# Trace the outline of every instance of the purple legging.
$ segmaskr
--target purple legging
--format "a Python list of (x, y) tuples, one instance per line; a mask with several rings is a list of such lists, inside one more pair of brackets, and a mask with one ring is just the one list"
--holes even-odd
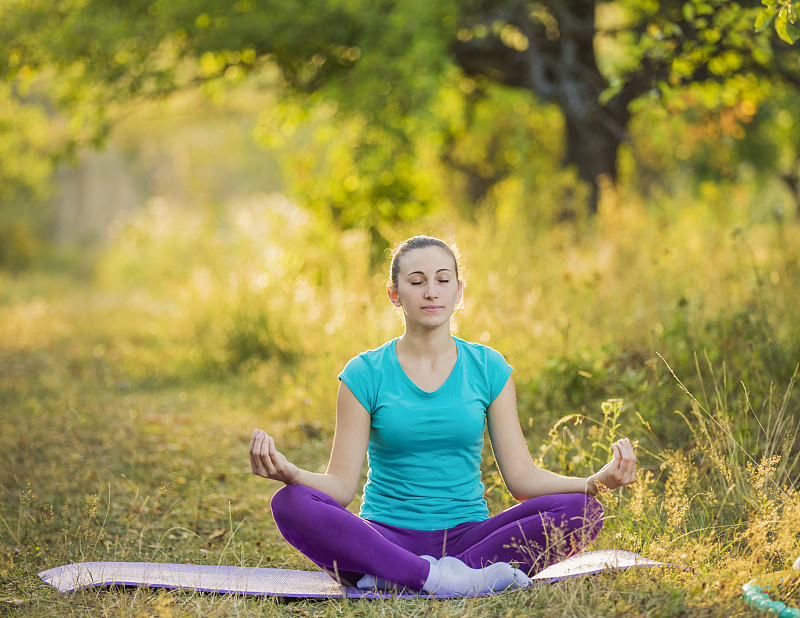
[(398, 527), (360, 518), (323, 492), (300, 485), (287, 485), (277, 491), (271, 501), (273, 516), (280, 532), (286, 540), (332, 577), (347, 585), (354, 585), (366, 573), (418, 591), (427, 578), (430, 565), (420, 555), (430, 555), (437, 559), (445, 555), (454, 556), (473, 568), (479, 568), (498, 561), (519, 563), (521, 569), (532, 574), (582, 549), (594, 539), (602, 527), (603, 508), (596, 499), (580, 493), (543, 496), (525, 501), (483, 521), (463, 523), (447, 530), (421, 531)]

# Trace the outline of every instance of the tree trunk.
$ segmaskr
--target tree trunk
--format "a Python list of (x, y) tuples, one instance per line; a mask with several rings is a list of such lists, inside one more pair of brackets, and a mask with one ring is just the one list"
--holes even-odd
[[(601, 122), (597, 120), (597, 116), (608, 115), (607, 111), (598, 105), (591, 115), (580, 117), (576, 117), (564, 112), (566, 129), (566, 146), (563, 164), (576, 166), (579, 178), (587, 184), (590, 191), (589, 208), (592, 213), (597, 213), (599, 194), (599, 182), (603, 177), (615, 184), (617, 177), (617, 159), (619, 147), (624, 139), (624, 134), (620, 131), (610, 130)], [(614, 120), (615, 125), (621, 120)], [(625, 123), (617, 126), (625, 127)]]
[[(589, 209), (596, 213), (598, 202), (598, 178), (603, 177), (614, 183), (617, 176), (617, 152), (624, 139), (629, 116), (627, 109), (628, 96), (619, 94), (604, 103), (600, 103), (600, 95), (608, 84), (597, 66), (594, 47), (595, 27), (594, 3), (583, 0), (564, 0), (549, 4), (548, 19), (535, 18), (530, 4), (520, 0), (510, 0), (478, 16), (471, 24), (475, 26), (482, 25), (489, 35), (456, 41), (452, 48), (456, 61), (468, 75), (484, 75), (494, 81), (530, 91), (541, 100), (555, 102), (563, 113), (566, 125), (564, 165), (576, 165), (580, 179), (586, 182), (590, 189)], [(512, 48), (490, 26), (500, 21), (515, 27), (524, 35), (525, 44)]]

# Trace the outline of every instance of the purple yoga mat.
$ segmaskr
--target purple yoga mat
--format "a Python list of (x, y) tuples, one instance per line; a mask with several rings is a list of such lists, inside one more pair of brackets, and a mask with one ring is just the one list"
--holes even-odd
[[(412, 598), (432, 596), (427, 593), (368, 590), (342, 586), (323, 572), (267, 568), (138, 562), (85, 562), (61, 566), (38, 573), (42, 580), (64, 594), (81, 588), (117, 585), (154, 587), (200, 591), (213, 593), (305, 598), (367, 598), (372, 599), (398, 597)], [(542, 571), (532, 578), (536, 584), (550, 583), (564, 579), (606, 571), (655, 566), (685, 568), (677, 565), (658, 562), (635, 553), (621, 550), (599, 550), (580, 553)], [(448, 598), (445, 594), (435, 598)]]

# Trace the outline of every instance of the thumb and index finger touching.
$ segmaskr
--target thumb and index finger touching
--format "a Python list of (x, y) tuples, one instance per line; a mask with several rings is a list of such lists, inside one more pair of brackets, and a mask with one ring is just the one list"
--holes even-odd
[(636, 458), (633, 445), (627, 437), (612, 444), (612, 460), (607, 463), (596, 475), (597, 481), (603, 486), (608, 489), (615, 489), (630, 484), (635, 480), (636, 466)]
[(264, 431), (259, 429), (255, 429), (251, 436), (249, 449), (252, 471), (257, 474), (261, 471), (267, 471), (269, 467), (274, 461), (278, 454), (275, 446), (274, 439)]
[(637, 461), (633, 444), (628, 438), (624, 438), (612, 444), (613, 453), (612, 468), (616, 474), (615, 475), (621, 482), (621, 484), (628, 484), (634, 481)]

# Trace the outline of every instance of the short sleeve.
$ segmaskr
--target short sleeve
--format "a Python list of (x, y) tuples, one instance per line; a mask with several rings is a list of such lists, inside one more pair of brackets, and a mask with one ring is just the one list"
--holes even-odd
[(489, 401), (493, 402), (505, 386), (513, 369), (501, 354), (495, 350), (487, 347), (486, 349), (487, 353), (486, 362), (490, 392)]
[(346, 365), (338, 377), (341, 381), (345, 383), (356, 398), (371, 415), (375, 408), (376, 400), (375, 373), (363, 355), (359, 355), (350, 360)]

